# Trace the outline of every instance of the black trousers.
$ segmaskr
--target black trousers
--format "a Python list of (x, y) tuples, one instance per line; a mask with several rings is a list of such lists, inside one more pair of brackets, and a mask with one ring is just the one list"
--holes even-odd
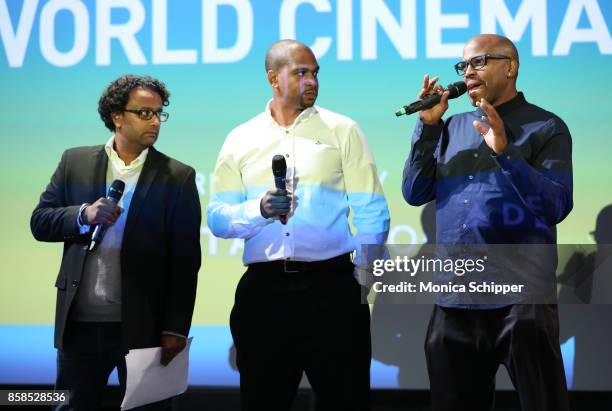
[[(108, 378), (115, 367), (117, 368), (121, 394), (125, 394), (126, 380), (126, 367), (125, 356), (127, 352), (122, 348), (120, 323), (70, 322), (67, 327), (64, 348), (57, 353), (57, 372), (55, 390), (69, 390), (69, 404), (55, 407), (56, 411), (94, 411), (103, 407)], [(170, 409), (172, 400), (165, 400), (134, 409), (140, 410), (157, 411)]]
[(433, 411), (488, 411), (494, 408), (495, 376), (500, 363), (505, 366), (518, 393), (522, 411), (569, 411), (569, 403), (559, 341), (559, 325), (556, 305), (516, 305), (490, 310), (473, 310), (435, 306), (430, 321), (425, 344), (425, 349), (430, 382)]
[(361, 288), (353, 276), (354, 266), (347, 257), (343, 263), (320, 267), (315, 271), (288, 273), (277, 263), (251, 265), (238, 283), (230, 323), (237, 354), (237, 365), (240, 372), (240, 386), (242, 410), (286, 411), (290, 409), (296, 394), (302, 374), (306, 374), (315, 394), (317, 410), (350, 411), (369, 410), (370, 367), (371, 355), (369, 306), (361, 303)]

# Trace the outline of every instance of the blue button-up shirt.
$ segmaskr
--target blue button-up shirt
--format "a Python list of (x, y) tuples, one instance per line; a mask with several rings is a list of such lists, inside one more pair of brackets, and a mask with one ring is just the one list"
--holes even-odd
[[(405, 165), (402, 186), (403, 196), (409, 204), (418, 206), (436, 199), (436, 239), (438, 244), (556, 244), (556, 225), (566, 217), (573, 206), (572, 187), (571, 136), (566, 124), (555, 115), (527, 102), (521, 92), (516, 97), (496, 108), (504, 123), (509, 145), (503, 153), (496, 156), (473, 125), (474, 120), (480, 120), (484, 113), (481, 109), (453, 116), (435, 126), (427, 125), (419, 121), (414, 131), (410, 155)], [(529, 264), (530, 258), (521, 261), (497, 261), (498, 268)], [(555, 274), (556, 256), (544, 269), (548, 276)]]

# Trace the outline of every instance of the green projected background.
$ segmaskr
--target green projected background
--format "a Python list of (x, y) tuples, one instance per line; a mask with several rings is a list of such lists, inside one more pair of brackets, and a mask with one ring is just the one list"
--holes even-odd
[[(52, 324), (55, 298), (54, 282), (62, 255), (61, 244), (38, 244), (29, 233), (29, 217), (66, 147), (103, 144), (109, 136), (97, 114), (97, 99), (109, 81), (125, 73), (147, 74), (162, 79), (171, 91), (170, 120), (164, 124), (156, 148), (194, 167), (198, 172), (198, 185), (204, 210), (210, 195), (210, 178), (219, 149), (227, 133), (235, 126), (262, 111), (270, 95), (263, 66), (264, 51), (295, 23), (295, 36), (310, 45), (321, 35), (330, 38), (330, 48), (320, 56), (320, 89), (318, 105), (352, 117), (363, 127), (372, 148), (391, 210), (392, 224), (390, 243), (423, 242), (419, 209), (404, 204), (400, 188), (402, 171), (416, 117), (395, 119), (394, 111), (414, 99), (424, 73), (441, 75), (443, 85), (459, 80), (451, 67), (460, 56), (428, 58), (438, 49), (451, 50), (431, 44), (432, 33), (439, 33), (442, 44), (462, 43), (480, 31), (491, 18), (498, 33), (516, 36), (521, 58), (519, 88), (529, 101), (561, 116), (567, 123), (573, 135), (575, 206), (569, 217), (559, 227), (560, 243), (593, 243), (588, 233), (593, 230), (597, 213), (612, 201), (612, 172), (610, 167), (612, 106), (606, 84), (612, 69), (612, 43), (609, 30), (612, 14), (611, 1), (491, 1), (489, 5), (476, 1), (370, 1), (316, 1), (126, 1), (135, 9), (113, 7), (110, 22), (100, 22), (102, 1), (26, 1), (0, 0), (0, 91), (0, 170), (1, 214), (0, 253), (0, 324)], [(213, 239), (203, 223), (201, 242), (203, 254), (194, 325), (227, 325), (235, 285), (242, 272), (240, 242)], [(152, 57), (155, 46), (153, 8), (165, 3), (168, 49), (194, 49), (196, 62), (155, 64)], [(250, 32), (251, 44), (231, 62), (207, 62), (205, 4), (218, 5), (217, 48), (230, 49)], [(131, 21), (137, 26), (132, 37), (146, 59), (138, 65), (129, 59), (129, 47), (117, 39), (110, 39), (110, 64), (104, 65), (97, 56), (104, 42), (97, 39), (102, 25), (123, 27)], [(56, 53), (69, 54), (79, 39), (88, 39), (84, 53), (64, 68), (51, 63), (44, 48), (49, 34)], [(351, 21), (351, 56), (339, 55), (340, 43), (347, 35), (337, 21)], [(450, 113), (471, 110), (466, 96), (451, 102)], [(435, 28), (443, 13), (457, 26)], [(253, 25), (250, 29), (241, 13), (250, 8)], [(374, 20), (376, 38), (365, 26)], [(368, 44), (375, 44), (376, 56), (367, 53)], [(77, 30), (75, 22), (87, 20), (87, 26)], [(52, 29), (43, 27), (42, 18), (49, 18)], [(534, 44), (545, 45), (536, 53)], [(494, 5), (496, 15), (487, 15)], [(77, 10), (86, 10), (85, 20)], [(29, 25), (27, 13), (34, 13)], [(23, 50), (21, 61), (16, 51)]]

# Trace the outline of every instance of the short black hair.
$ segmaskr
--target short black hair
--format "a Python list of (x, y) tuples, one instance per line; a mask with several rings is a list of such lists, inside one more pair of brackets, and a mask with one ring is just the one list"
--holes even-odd
[(162, 100), (163, 106), (168, 106), (170, 93), (166, 88), (163, 82), (148, 76), (128, 75), (124, 75), (110, 83), (103, 93), (99, 100), (98, 107), (98, 111), (103, 122), (110, 131), (115, 132), (115, 126), (112, 120), (112, 113), (118, 112), (123, 110), (127, 104), (130, 91), (135, 88), (146, 88), (158, 94)]

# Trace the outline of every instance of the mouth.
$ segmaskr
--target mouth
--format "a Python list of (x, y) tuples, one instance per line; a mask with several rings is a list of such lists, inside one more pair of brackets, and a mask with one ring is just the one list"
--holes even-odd
[(468, 92), (468, 93), (470, 96), (475, 93), (482, 88), (483, 84), (484, 83), (474, 82), (470, 82), (467, 84)]
[(317, 95), (317, 92), (314, 90), (306, 90), (308, 91), (304, 91), (303, 96), (314, 97), (318, 96)]

